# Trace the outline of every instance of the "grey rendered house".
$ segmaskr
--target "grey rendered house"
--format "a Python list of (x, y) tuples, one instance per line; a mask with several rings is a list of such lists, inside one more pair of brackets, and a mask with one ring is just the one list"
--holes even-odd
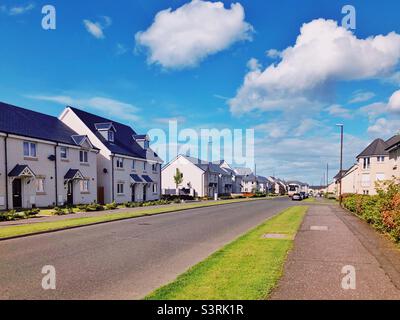
[[(215, 194), (220, 194), (225, 192), (231, 190), (232, 186), (231, 175), (217, 164), (199, 159), (197, 158), (183, 155), (179, 155), (162, 168), (162, 188), (164, 194), (176, 194), (177, 190), (175, 185), (174, 178), (177, 168), (183, 175), (183, 182), (178, 188), (178, 192), (181, 194), (188, 194), (199, 197), (208, 197), (213, 198)], [(220, 185), (222, 180), (224, 184)]]
[(87, 135), (96, 147), (100, 150), (97, 156), (98, 203), (109, 203), (140, 202), (160, 199), (161, 193), (161, 166), (163, 162), (161, 158), (149, 147), (149, 136), (137, 134), (131, 127), (116, 121), (105, 118), (71, 107), (67, 107), (59, 118), (67, 126), (83, 135)]
[(67, 126), (57, 118), (4, 103), (0, 103), (0, 210), (39, 207), (60, 206), (68, 204), (88, 204), (97, 201), (97, 172), (96, 157), (99, 150), (93, 146), (89, 138), (85, 135), (80, 134)]

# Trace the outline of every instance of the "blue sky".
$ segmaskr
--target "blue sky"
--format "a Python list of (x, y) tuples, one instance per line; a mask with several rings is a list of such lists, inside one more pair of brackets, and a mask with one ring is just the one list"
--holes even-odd
[[(375, 137), (388, 138), (400, 129), (400, 95), (396, 96), (400, 83), (399, 63), (400, 59), (400, 24), (398, 20), (399, 2), (397, 1), (350, 1), (356, 10), (356, 29), (348, 34), (341, 30), (342, 8), (349, 1), (223, 1), (223, 8), (199, 1), (191, 6), (189, 1), (50, 1), (0, 1), (0, 73), (0, 100), (56, 116), (70, 103), (89, 111), (127, 122), (138, 132), (146, 132), (153, 128), (164, 128), (166, 119), (179, 119), (179, 128), (256, 128), (255, 153), (258, 173), (289, 179), (301, 179), (314, 184), (320, 184), (326, 162), (330, 164), (332, 175), (338, 167), (338, 130), (334, 125), (339, 122), (345, 124), (345, 166), (350, 166), (359, 152)], [(56, 8), (57, 30), (42, 30), (42, 6), (51, 3)], [(156, 13), (169, 8), (164, 21), (155, 19)], [(383, 37), (368, 42), (364, 39), (379, 35)], [(303, 39), (299, 39), (300, 29), (305, 23)], [(325, 42), (331, 36), (339, 39)], [(244, 84), (246, 75), (252, 79)], [(283, 51), (294, 46), (292, 52)], [(272, 65), (277, 70), (266, 70)]]

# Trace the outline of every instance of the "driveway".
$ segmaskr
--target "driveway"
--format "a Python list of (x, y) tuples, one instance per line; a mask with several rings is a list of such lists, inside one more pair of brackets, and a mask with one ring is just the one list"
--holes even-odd
[[(279, 198), (273, 200), (249, 202), (194, 209), (179, 212), (120, 221), (22, 238), (0, 242), (0, 299), (136, 299), (141, 298), (151, 291), (168, 282), (230, 241), (293, 204), (288, 198)], [(56, 271), (56, 290), (43, 290), (41, 286), (42, 278), (41, 270), (44, 265), (54, 266)]]

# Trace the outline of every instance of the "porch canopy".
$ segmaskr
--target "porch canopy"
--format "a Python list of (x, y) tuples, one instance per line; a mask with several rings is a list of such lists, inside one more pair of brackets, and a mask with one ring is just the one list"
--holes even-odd
[(83, 175), (80, 171), (79, 169), (69, 169), (65, 176), (64, 177), (65, 180), (84, 180), (84, 176)]
[(154, 183), (154, 181), (147, 175), (142, 175), (142, 178), (148, 183)]
[(133, 183), (144, 183), (144, 181), (139, 177), (140, 176), (136, 174), (132, 174), (130, 175), (131, 179), (135, 182)]
[(10, 177), (15, 177), (13, 178), (22, 177), (34, 177), (36, 176), (32, 170), (30, 169), (28, 165), (21, 165), (17, 164), (10, 172), (8, 175)]

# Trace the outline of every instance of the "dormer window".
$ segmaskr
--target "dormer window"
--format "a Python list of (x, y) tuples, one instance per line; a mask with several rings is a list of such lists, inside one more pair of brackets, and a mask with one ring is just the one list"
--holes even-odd
[(116, 130), (112, 122), (109, 123), (99, 123), (95, 124), (95, 127), (96, 129), (104, 138), (105, 139), (110, 142), (114, 142), (115, 134)]
[(144, 149), (146, 150), (149, 149), (149, 140), (150, 140), (148, 135), (133, 135), (133, 139)]

